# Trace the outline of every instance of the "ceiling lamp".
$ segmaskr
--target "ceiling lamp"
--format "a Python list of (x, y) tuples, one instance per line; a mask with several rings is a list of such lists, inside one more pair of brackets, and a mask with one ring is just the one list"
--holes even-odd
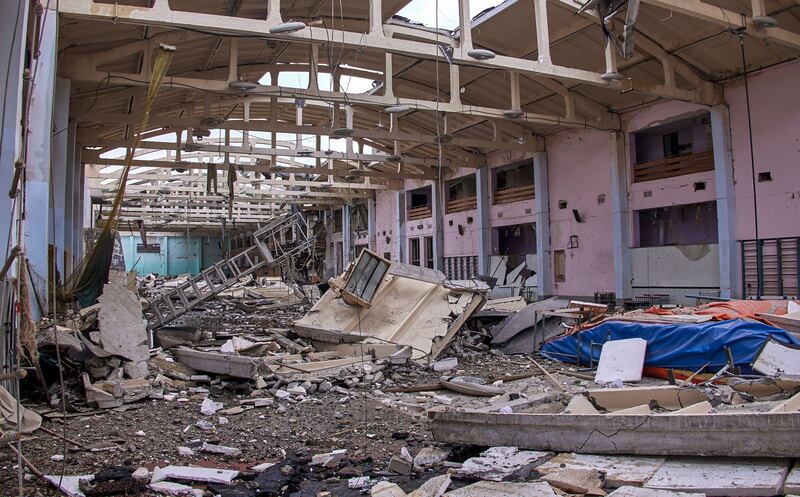
[(402, 156), (393, 154), (391, 155), (386, 156), (386, 160), (390, 162), (398, 163), (402, 160)]
[(479, 60), (486, 60), (495, 58), (495, 53), (489, 50), (485, 49), (474, 49), (469, 51), (468, 50), (468, 55), (473, 58)]
[(777, 26), (778, 22), (775, 18), (767, 16), (753, 16), (753, 22), (757, 27), (762, 28), (768, 28)]
[(201, 139), (205, 137), (210, 137), (211, 133), (209, 129), (205, 128), (194, 128), (192, 131), (192, 135), (196, 138)]
[(522, 117), (525, 113), (520, 109), (509, 109), (502, 112), (505, 117), (513, 119)]
[(202, 147), (203, 146), (195, 143), (190, 143), (186, 142), (183, 147), (182, 150), (186, 152), (193, 152), (201, 150)]
[(384, 108), (385, 112), (390, 114), (397, 113), (401, 113), (409, 111), (410, 109), (408, 106), (404, 105), (395, 105), (393, 106), (389, 106)]
[(270, 27), (269, 32), (273, 34), (289, 33), (301, 30), (306, 28), (306, 24), (302, 22), (296, 21), (292, 21), (283, 23)]
[(604, 81), (608, 82), (619, 81), (625, 78), (619, 73), (617, 72), (607, 72), (603, 74), (599, 77)]
[(313, 153), (313, 151), (309, 150), (300, 150), (296, 153), (300, 156), (303, 157), (308, 157), (312, 155)]
[(219, 117), (211, 116), (207, 116), (200, 120), (201, 124), (208, 126), (216, 126), (224, 123), (225, 119)]
[(253, 89), (258, 88), (259, 84), (239, 79), (239, 80), (233, 81), (229, 83), (229, 88), (240, 91), (248, 91)]

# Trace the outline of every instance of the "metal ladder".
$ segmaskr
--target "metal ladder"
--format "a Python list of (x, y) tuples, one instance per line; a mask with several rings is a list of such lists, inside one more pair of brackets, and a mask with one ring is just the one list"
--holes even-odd
[(214, 296), (237, 283), (240, 279), (267, 265), (290, 263), (293, 257), (309, 250), (315, 244), (316, 236), (310, 233), (304, 217), (298, 212), (273, 219), (263, 227), (253, 233), (254, 245), (232, 257), (221, 261), (193, 276), (179, 286), (149, 301), (149, 307), (152, 312), (155, 323), (150, 323), (149, 328), (155, 329), (163, 326)]

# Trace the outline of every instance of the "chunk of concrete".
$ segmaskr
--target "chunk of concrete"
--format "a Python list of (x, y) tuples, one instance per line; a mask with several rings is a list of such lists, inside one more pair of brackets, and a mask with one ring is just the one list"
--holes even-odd
[(595, 469), (581, 468), (567, 468), (543, 476), (542, 479), (554, 487), (569, 493), (593, 495), (601, 496), (607, 494), (602, 489), (604, 478), (602, 474)]
[(211, 399), (207, 397), (203, 401), (200, 407), (201, 413), (207, 416), (211, 416), (224, 407), (222, 402), (216, 402)]
[(647, 415), (651, 414), (651, 410), (648, 404), (644, 404), (616, 411), (614, 414), (621, 415)]
[(558, 495), (548, 483), (544, 482), (531, 482), (527, 483), (503, 482), (480, 481), (473, 484), (446, 493), (443, 497), (558, 497)]
[(637, 382), (641, 381), (645, 355), (648, 341), (640, 338), (627, 339), (607, 341), (603, 344), (595, 378), (595, 382), (599, 384), (606, 384), (621, 381)]
[(408, 497), (441, 497), (450, 485), (451, 481), (450, 475), (440, 475), (432, 478), (423, 483), (419, 488), (408, 494)]
[(192, 487), (187, 485), (171, 482), (155, 482), (149, 484), (149, 488), (156, 493), (177, 496), (183, 496), (204, 497), (204, 491), (200, 489), (195, 489)]
[(629, 486), (625, 486), (617, 489), (610, 493), (608, 497), (690, 497), (705, 497), (705, 493), (691, 493), (670, 491)]
[(456, 471), (455, 476), (465, 478), (476, 478), (493, 481), (501, 481), (513, 476), (526, 477), (537, 463), (549, 456), (549, 452), (529, 451), (522, 451), (515, 447), (493, 447), (481, 453), (479, 457), (468, 458)]
[(413, 459), (414, 465), (420, 467), (426, 467), (435, 465), (446, 460), (449, 454), (449, 452), (436, 447), (423, 447)]
[(235, 470), (230, 470), (210, 468), (181, 466), (175, 466), (171, 465), (163, 468), (155, 468), (152, 477), (151, 482), (159, 482), (168, 479), (224, 484), (229, 485), (238, 476), (239, 472)]
[(708, 414), (713, 412), (713, 408), (712, 404), (708, 401), (703, 401), (672, 412), (666, 413), (668, 415), (678, 415), (701, 414)]
[(407, 475), (411, 473), (413, 469), (413, 465), (408, 461), (402, 458), (397, 456), (393, 456), (390, 460), (388, 467), (389, 471), (399, 474), (403, 475)]
[(789, 473), (785, 480), (782, 494), (800, 494), (800, 463), (796, 463), (793, 468)]
[(561, 453), (536, 468), (537, 472), (544, 475), (566, 469), (588, 469), (600, 471), (606, 474), (605, 486), (612, 488), (624, 486), (641, 486), (652, 477), (665, 461), (663, 457), (617, 456), (609, 456), (567, 453)]
[(731, 458), (711, 460), (699, 460), (695, 458), (677, 458), (667, 460), (643, 487), (647, 488), (697, 493), (704, 493), (708, 496), (727, 496), (731, 497), (750, 496), (770, 496), (780, 494), (789, 469), (789, 460), (783, 459)]
[(609, 411), (617, 411), (634, 407), (644, 404), (653, 405), (670, 410), (677, 410), (701, 402), (708, 400), (708, 395), (698, 389), (671, 385), (627, 388), (609, 388), (588, 390), (588, 395), (594, 404)]
[(218, 454), (231, 457), (237, 457), (242, 454), (242, 450), (237, 448), (214, 444), (206, 443), (204, 442), (200, 449), (202, 452)]
[(433, 369), (438, 372), (443, 372), (448, 371), (454, 369), (458, 367), (458, 361), (456, 357), (451, 357), (440, 360), (433, 364)]
[(377, 484), (370, 490), (370, 497), (407, 497), (406, 491), (403, 491), (401, 487), (394, 483), (384, 481)]
[(572, 396), (572, 398), (566, 407), (564, 411), (565, 414), (599, 414), (599, 412), (589, 400), (583, 395), (579, 395)]
[(335, 467), (339, 464), (346, 454), (346, 449), (338, 449), (327, 453), (317, 454), (312, 456), (312, 459), (309, 465), (314, 466), (321, 465), (321, 466), (330, 468)]
[(127, 276), (124, 272), (112, 271), (109, 274), (109, 282), (104, 285), (102, 294), (98, 299), (100, 306), (98, 318), (99, 322), (99, 331), (103, 349), (113, 354), (134, 362), (147, 361), (149, 357), (149, 339), (146, 327), (147, 323), (142, 314), (142, 305), (137, 295), (125, 287)]

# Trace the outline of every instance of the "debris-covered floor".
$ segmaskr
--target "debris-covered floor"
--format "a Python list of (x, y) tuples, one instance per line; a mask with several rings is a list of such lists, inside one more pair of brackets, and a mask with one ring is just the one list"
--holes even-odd
[[(734, 303), (693, 308), (662, 307), (626, 312), (602, 304), (552, 299), (526, 304), (521, 296), (489, 300), (480, 282), (444, 282), (437, 274), (396, 264), (386, 270), (371, 294), (356, 283), (376, 273), (359, 273), (357, 264), (321, 296), (317, 287), (288, 285), (275, 278), (247, 278), (201, 303), (150, 335), (140, 315), (144, 301), (173, 293), (185, 280), (112, 276), (98, 305), (41, 324), (38, 340), (42, 378), (51, 386), (46, 398), (36, 384), (38, 374), (24, 379), (25, 410), (21, 410), (26, 495), (86, 497), (116, 495), (223, 497), (361, 495), (380, 497), (418, 497), (612, 495), (619, 497), (681, 497), (677, 492), (714, 496), (791, 494), (800, 489), (800, 470), (791, 469), (800, 441), (800, 381), (796, 369), (796, 336), (758, 320), (757, 313), (794, 311), (795, 303)], [(0, 489), (17, 486), (17, 455), (9, 445), (0, 450)], [(16, 424), (16, 403), (3, 396), (3, 431)], [(59, 357), (64, 369), (64, 393), (56, 376)]]

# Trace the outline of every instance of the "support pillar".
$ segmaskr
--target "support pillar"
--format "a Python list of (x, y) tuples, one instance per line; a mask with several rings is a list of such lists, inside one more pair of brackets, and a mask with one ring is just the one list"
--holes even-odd
[(490, 170), (488, 166), (484, 165), (476, 170), (477, 217), (477, 231), (478, 235), (477, 246), (478, 266), (477, 270), (479, 275), (487, 275), (489, 271), (489, 261), (491, 249), (491, 225), (489, 213), (490, 207), (489, 184), (489, 179)]
[(351, 211), (350, 206), (346, 204), (342, 206), (342, 262), (343, 266), (341, 269), (342, 272), (351, 260), (353, 250), (352, 243), (351, 218)]
[(408, 263), (407, 256), (407, 251), (406, 244), (407, 242), (405, 221), (406, 217), (406, 194), (404, 190), (396, 190), (395, 195), (396, 212), (397, 212), (395, 228), (396, 233), (395, 240), (396, 249), (395, 252), (395, 261), (402, 263)]
[(54, 238), (51, 242), (54, 248), (55, 265), (62, 282), (66, 275), (65, 270), (65, 264), (67, 249), (67, 226), (71, 224), (72, 212), (67, 208), (71, 175), (69, 170), (71, 163), (69, 155), (69, 114), (70, 80), (61, 78), (57, 78), (56, 82), (53, 115), (53, 132), (51, 141), (52, 207), (52, 234)]
[(376, 226), (376, 199), (367, 199), (367, 209), (368, 217), (367, 221), (368, 225), (368, 245), (369, 249), (373, 252), (377, 252), (377, 246), (376, 241), (377, 237)]
[(630, 228), (628, 203), (627, 148), (624, 134), (619, 132), (610, 132), (611, 197), (613, 233), (615, 278), (615, 288), (616, 298), (618, 302), (632, 297), (632, 262), (630, 246)]
[[(5, 261), (8, 255), (7, 250), (16, 244), (14, 202), (8, 195), (14, 173), (15, 163), (20, 155), (22, 100), (22, 73), (24, 65), (25, 44), (29, 2), (0, 2), (0, 38), (2, 42), (2, 50), (0, 50), (0, 64), (5, 70), (0, 73), (0, 87), (6, 91), (0, 95), (2, 102), (0, 149), (0, 212), (5, 213), (0, 219), (0, 260)], [(10, 274), (15, 274), (13, 269)]]
[(432, 218), (434, 227), (433, 248), (433, 265), (435, 270), (444, 271), (443, 259), (444, 257), (443, 209), (442, 189), (442, 185), (437, 179), (432, 186)]
[(536, 279), (537, 285), (537, 298), (541, 299), (554, 294), (553, 286), (552, 263), (550, 239), (549, 193), (548, 172), (548, 166), (546, 152), (536, 152), (533, 157), (535, 196), (535, 207), (536, 239), (537, 249), (536, 253), (537, 267)]
[(25, 211), (25, 250), (29, 263), (31, 280), (33, 284), (32, 300), (33, 317), (35, 321), (41, 318), (40, 309), (36, 298), (41, 304), (41, 312), (47, 312), (48, 280), (48, 246), (52, 241), (49, 206), (50, 192), (51, 138), (56, 75), (57, 35), (57, 24), (58, 16), (55, 11), (50, 11), (41, 17), (40, 36), (41, 41), (36, 80), (32, 88), (27, 149)]
[(720, 280), (720, 296), (724, 298), (742, 298), (740, 267), (740, 256), (737, 248), (736, 225), (736, 207), (735, 203), (732, 153), (730, 135), (729, 108), (723, 104), (711, 108), (710, 112), (715, 174), (716, 199), (718, 226), (719, 272)]

